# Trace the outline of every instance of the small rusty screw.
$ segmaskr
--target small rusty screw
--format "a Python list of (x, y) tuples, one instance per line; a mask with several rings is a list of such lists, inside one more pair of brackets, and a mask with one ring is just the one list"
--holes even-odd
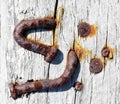
[(101, 52), (103, 57), (109, 57), (110, 53), (110, 49), (108, 47), (104, 47)]
[(76, 83), (72, 86), (74, 87), (76, 91), (81, 91), (83, 88), (83, 84), (80, 82), (74, 82)]
[(79, 24), (78, 27), (78, 35), (82, 37), (87, 37), (90, 33), (91, 32), (90, 25), (88, 23), (84, 22), (83, 22)]
[(96, 74), (102, 71), (103, 67), (103, 65), (100, 59), (98, 58), (95, 58), (91, 59), (90, 63), (90, 67), (89, 68), (90, 72)]

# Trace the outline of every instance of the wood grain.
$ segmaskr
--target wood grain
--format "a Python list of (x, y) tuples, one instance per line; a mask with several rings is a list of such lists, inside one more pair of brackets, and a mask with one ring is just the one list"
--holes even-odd
[[(59, 52), (56, 59), (50, 64), (44, 61), (44, 56), (30, 52), (24, 49), (17, 44), (13, 38), (13, 32), (15, 25), (21, 21), (22, 19), (26, 19), (39, 18), (46, 16), (53, 16), (54, 14), (55, 0), (5, 0), (1, 2), (1, 20), (0, 25), (1, 23), (0, 46), (1, 50), (0, 54), (1, 58), (0, 65), (1, 63), (0, 72), (1, 85), (0, 88), (0, 101), (2, 101), (2, 104), (47, 104), (120, 104), (120, 43), (120, 0), (96, 0), (98, 1), (92, 0), (59, 0), (57, 10), (60, 11), (62, 7), (64, 10), (63, 16), (60, 17), (61, 21), (58, 27), (55, 31), (56, 41), (58, 45), (61, 52)], [(70, 82), (65, 86), (55, 90), (50, 90), (47, 92), (43, 92), (31, 94), (27, 97), (25, 95), (21, 98), (14, 100), (10, 97), (10, 93), (8, 87), (8, 83), (17, 81), (21, 83), (31, 79), (52, 79), (56, 78), (62, 74), (65, 68), (66, 62), (66, 57), (69, 50), (73, 45), (74, 39), (78, 39), (81, 46), (89, 50), (93, 53), (87, 55), (85, 59), (80, 61), (80, 64), (75, 74), (72, 78)], [(101, 51), (105, 44), (107, 44), (114, 49), (114, 57), (112, 60), (108, 60), (102, 72), (98, 74), (94, 75), (89, 72), (89, 67), (90, 59), (96, 56), (100, 58), (105, 61), (101, 55)], [(80, 21), (84, 21), (97, 26), (97, 31), (96, 36), (86, 39), (78, 38), (78, 33), (77, 26)], [(52, 31), (46, 32), (41, 32), (38, 30), (36, 30), (28, 35), (33, 37), (42, 41), (47, 44), (52, 44), (53, 40)], [(83, 83), (84, 87), (82, 91), (75, 91), (72, 86), (75, 81), (79, 81)]]

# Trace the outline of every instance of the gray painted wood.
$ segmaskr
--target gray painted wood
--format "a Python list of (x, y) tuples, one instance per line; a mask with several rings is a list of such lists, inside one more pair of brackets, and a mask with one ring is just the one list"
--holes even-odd
[[(62, 17), (60, 13), (57, 18), (60, 18), (60, 24), (58, 28), (57, 28), (55, 32), (57, 35), (56, 39), (58, 44), (61, 51), (55, 60), (50, 64), (44, 61), (44, 57), (38, 54), (33, 53), (26, 50), (22, 48), (14, 41), (13, 36), (13, 31), (16, 24), (23, 19), (35, 18), (39, 18), (50, 15), (53, 15), (54, 13), (55, 0), (5, 0), (1, 2), (1, 28), (0, 41), (1, 53), (0, 51), (1, 58), (0, 77), (1, 81), (0, 90), (0, 101), (2, 101), (2, 104), (8, 104), (6, 103), (13, 104), (46, 104), (120, 104), (120, 43), (120, 1), (118, 0), (71, 0), (59, 0), (58, 5), (58, 14), (62, 6), (64, 9), (64, 13)], [(56, 78), (61, 75), (64, 70), (66, 63), (66, 57), (68, 52), (70, 48), (73, 44), (74, 38), (78, 38), (77, 24), (81, 21), (85, 21), (91, 24), (97, 25), (98, 29), (96, 36), (89, 38), (85, 39), (79, 38), (79, 41), (82, 47), (86, 48), (92, 51), (92, 55), (88, 55), (85, 59), (80, 62), (80, 66), (77, 70), (75, 75), (74, 75), (69, 83), (65, 86), (59, 89), (53, 90), (49, 90), (48, 92), (31, 94), (27, 97), (23, 96), (23, 97), (16, 100), (13, 100), (10, 96), (8, 85), (9, 82), (14, 82), (16, 81), (21, 83), (26, 81), (30, 79), (52, 79)], [(98, 56), (104, 61), (101, 55), (101, 50), (106, 43), (114, 49), (114, 59), (107, 61), (105, 67), (101, 73), (94, 75), (89, 72), (89, 65), (91, 57)], [(52, 32), (41, 32), (36, 31), (30, 34), (30, 36), (40, 39), (47, 44), (52, 44), (53, 41)], [(82, 91), (75, 91), (72, 85), (75, 80), (80, 81), (85, 85)]]

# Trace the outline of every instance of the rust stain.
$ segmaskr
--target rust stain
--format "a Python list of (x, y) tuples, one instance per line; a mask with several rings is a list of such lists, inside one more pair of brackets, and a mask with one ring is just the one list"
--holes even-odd
[(74, 49), (80, 61), (81, 61), (87, 57), (85, 56), (91, 55), (92, 51), (82, 47), (83, 46), (79, 44), (78, 40), (75, 40), (74, 47)]
[[(63, 17), (64, 12), (64, 8), (63, 7), (59, 7), (56, 14), (56, 28), (52, 31), (53, 33), (53, 42), (49, 45), (46, 46), (55, 46), (59, 47), (57, 40), (58, 36), (56, 33), (57, 29), (61, 26), (61, 22)], [(37, 39), (33, 39), (32, 37), (28, 35), (27, 38), (28, 39), (35, 42), (44, 44), (41, 40)], [(55, 15), (53, 13), (49, 15), (44, 17), (45, 18), (55, 18), (53, 16)]]
[(46, 44), (40, 40), (36, 38), (35, 39), (30, 36), (27, 36), (27, 39), (33, 42), (35, 42), (39, 44), (44, 44), (48, 46), (52, 46), (52, 44)]
[(57, 23), (56, 28), (58, 28), (61, 24), (61, 22), (63, 18), (64, 12), (64, 8), (63, 7), (59, 7), (57, 11), (56, 18), (56, 25)]
[(91, 33), (90, 31), (89, 37), (92, 37), (96, 35), (98, 27), (97, 25), (90, 25)]
[(55, 18), (52, 16), (54, 16), (53, 12), (52, 14), (50, 14), (46, 16), (43, 17), (45, 18)]
[(57, 33), (57, 29), (61, 26), (61, 22), (63, 17), (64, 12), (64, 8), (63, 7), (59, 7), (56, 14), (56, 27), (53, 31), (53, 45), (59, 47), (57, 40), (58, 36), (56, 33)]
[(55, 46), (59, 47), (57, 40), (58, 35), (56, 34), (54, 30), (53, 31), (53, 46)]
[(29, 35), (28, 34), (27, 39), (33, 41), (37, 43), (44, 43), (40, 40), (36, 38), (38, 37), (33, 38), (33, 37)]

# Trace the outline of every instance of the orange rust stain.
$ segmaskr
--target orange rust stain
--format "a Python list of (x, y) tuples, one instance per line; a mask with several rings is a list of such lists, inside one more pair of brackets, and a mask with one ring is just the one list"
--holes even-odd
[(56, 28), (59, 28), (60, 24), (60, 21), (58, 20), (56, 20)]
[(52, 16), (54, 16), (53, 12), (52, 14), (46, 16), (43, 18), (55, 18)]
[(61, 24), (61, 22), (63, 18), (64, 12), (64, 8), (63, 7), (59, 7), (56, 14), (56, 28), (59, 28)]
[(91, 55), (92, 51), (82, 47), (79, 43), (78, 40), (75, 40), (74, 47), (74, 49), (80, 61), (81, 61), (87, 57), (89, 55)]
[(92, 37), (96, 35), (97, 31), (97, 25), (90, 25), (90, 29), (91, 31), (89, 35), (88, 36), (88, 37)]
[(56, 27), (53, 31), (53, 44), (52, 42), (53, 46), (55, 46), (59, 47), (57, 40), (58, 35), (55, 33), (57, 33), (57, 29), (61, 26), (61, 22), (63, 17), (64, 12), (64, 8), (63, 7), (59, 7), (61, 8), (58, 8), (56, 15)]
[(53, 46), (55, 46), (59, 47), (57, 40), (58, 35), (56, 33), (55, 35), (55, 30), (53, 30), (53, 44), (52, 42)]
[(35, 39), (30, 36), (27, 36), (27, 39), (33, 42), (35, 42), (39, 44), (43, 44), (48, 46), (52, 46), (52, 44), (46, 44), (44, 43), (40, 40), (36, 38)]

